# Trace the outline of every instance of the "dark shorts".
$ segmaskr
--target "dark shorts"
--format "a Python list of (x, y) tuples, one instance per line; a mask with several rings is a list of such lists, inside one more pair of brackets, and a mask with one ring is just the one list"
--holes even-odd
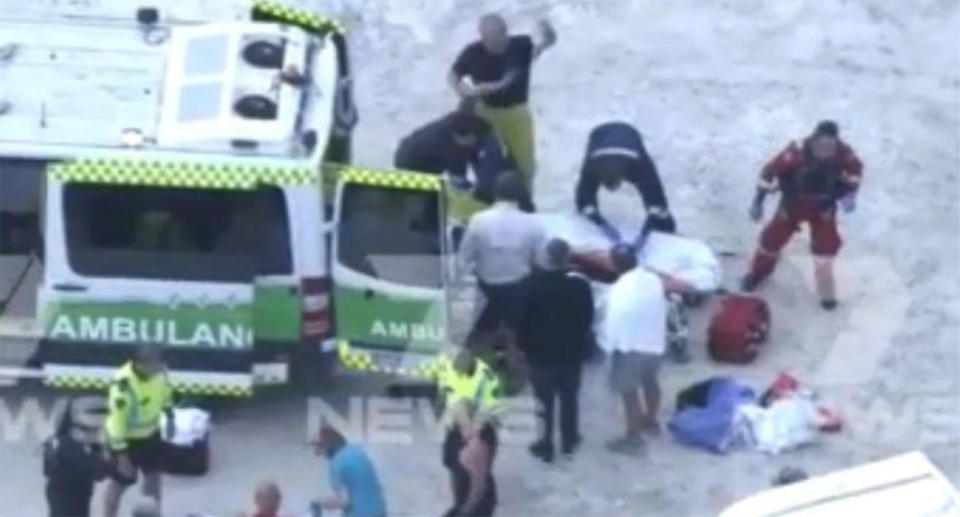
[(128, 446), (126, 450), (135, 469), (134, 475), (130, 478), (122, 476), (117, 467), (117, 452), (112, 453), (109, 476), (117, 482), (126, 485), (134, 485), (137, 481), (137, 471), (142, 472), (146, 475), (162, 471), (164, 452), (164, 445), (158, 431), (148, 438), (136, 440), (128, 440)]

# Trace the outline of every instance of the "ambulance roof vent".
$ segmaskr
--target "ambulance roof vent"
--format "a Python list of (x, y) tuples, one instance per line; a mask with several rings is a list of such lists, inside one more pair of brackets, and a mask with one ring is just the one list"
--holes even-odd
[(249, 43), (244, 47), (242, 55), (245, 62), (250, 65), (257, 68), (272, 69), (279, 69), (283, 66), (284, 50), (283, 46), (274, 42), (263, 40), (258, 40)]
[(243, 118), (261, 120), (273, 120), (277, 118), (278, 114), (278, 107), (276, 102), (263, 95), (255, 94), (245, 95), (236, 100), (233, 107), (235, 113)]

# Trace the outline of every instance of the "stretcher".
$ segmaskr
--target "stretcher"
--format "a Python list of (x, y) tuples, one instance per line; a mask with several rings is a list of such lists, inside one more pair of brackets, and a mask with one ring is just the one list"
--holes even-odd
[[(713, 250), (703, 241), (686, 236), (651, 232), (644, 245), (637, 253), (638, 265), (675, 280), (682, 292), (709, 294), (721, 289), (723, 276), (719, 260)], [(609, 261), (609, 251), (614, 244), (593, 223), (575, 214), (538, 214), (550, 238), (562, 238), (568, 242), (574, 254), (580, 261), (590, 263), (598, 269), (612, 270), (612, 265)], [(619, 227), (620, 235), (637, 235), (639, 228)]]
[[(661, 275), (668, 293), (667, 348), (669, 355), (678, 362), (686, 362), (690, 359), (686, 348), (689, 340), (689, 329), (687, 312), (690, 306), (696, 305), (708, 296), (722, 290), (722, 272), (719, 260), (711, 248), (702, 241), (684, 236), (652, 232), (648, 237), (642, 249), (637, 251), (638, 264)], [(617, 276), (608, 253), (614, 244), (593, 223), (576, 214), (538, 214), (549, 238), (561, 238), (568, 242), (571, 248), (576, 268), (592, 280), (597, 317), (595, 321), (599, 324), (605, 311), (607, 289)], [(617, 228), (621, 235), (636, 235), (641, 228)], [(596, 335), (603, 336), (598, 327)]]

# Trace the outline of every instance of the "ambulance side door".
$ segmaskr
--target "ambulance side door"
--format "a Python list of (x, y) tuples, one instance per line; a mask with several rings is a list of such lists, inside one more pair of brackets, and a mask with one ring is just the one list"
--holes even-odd
[(402, 173), (379, 173), (388, 175), (364, 184), (364, 175), (357, 175), (348, 170), (343, 173), (337, 192), (332, 268), (334, 288), (334, 309), (338, 342), (363, 351), (371, 360), (362, 362), (379, 370), (403, 373), (424, 358), (433, 358), (448, 342), (448, 275), (445, 262), (448, 255), (443, 190), (439, 182), (434, 190), (411, 188), (402, 181)]
[(40, 354), (48, 379), (59, 376), (72, 379), (108, 376), (113, 367), (130, 357), (132, 344), (159, 343), (167, 349), (166, 357), (174, 383), (210, 394), (241, 395), (252, 391), (253, 330), (252, 325), (254, 290), (253, 260), (242, 244), (245, 235), (236, 208), (245, 203), (250, 191), (211, 188), (181, 188), (97, 183), (59, 179), (48, 173), (45, 234), (46, 260), (42, 285), (38, 293), (38, 309), (43, 338)]
[(256, 214), (250, 224), (256, 224), (255, 238), (257, 262), (254, 283), (254, 304), (253, 319), (254, 335), (259, 349), (274, 348), (279, 351), (299, 341), (301, 330), (301, 295), (297, 272), (298, 261), (299, 227), (296, 215), (306, 201), (300, 197), (300, 188), (263, 185), (258, 188), (255, 200), (256, 206), (252, 207)]

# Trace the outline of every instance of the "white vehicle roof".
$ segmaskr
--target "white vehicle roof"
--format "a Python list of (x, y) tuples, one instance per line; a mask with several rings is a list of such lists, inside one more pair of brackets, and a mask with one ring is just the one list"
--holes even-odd
[[(0, 156), (39, 157), (71, 157), (96, 156), (113, 150), (130, 149), (122, 143), (125, 132), (139, 132), (145, 138), (138, 149), (148, 154), (250, 156), (303, 160), (323, 152), (332, 122), (332, 106), (337, 81), (335, 45), (292, 26), (257, 22), (240, 22), (194, 25), (157, 25), (157, 36), (169, 31), (161, 43), (150, 45), (137, 21), (42, 20), (0, 19), (0, 46), (15, 44), (13, 57), (0, 63), (0, 98), (11, 104), (8, 111), (0, 116)], [(279, 80), (279, 70), (254, 67), (243, 58), (243, 50), (253, 41), (283, 43), (283, 70), (294, 68), (313, 82), (303, 89)], [(276, 118), (267, 120), (245, 118), (236, 113), (233, 103), (247, 95), (263, 95), (277, 104)], [(312, 156), (302, 147), (300, 136), (308, 130), (316, 130), (317, 144)], [(256, 148), (234, 148), (232, 141), (257, 142)]]
[(819, 517), (852, 516), (943, 517), (960, 515), (960, 494), (922, 452), (913, 452), (880, 461), (848, 469), (762, 492), (737, 502), (721, 513), (719, 517)]

